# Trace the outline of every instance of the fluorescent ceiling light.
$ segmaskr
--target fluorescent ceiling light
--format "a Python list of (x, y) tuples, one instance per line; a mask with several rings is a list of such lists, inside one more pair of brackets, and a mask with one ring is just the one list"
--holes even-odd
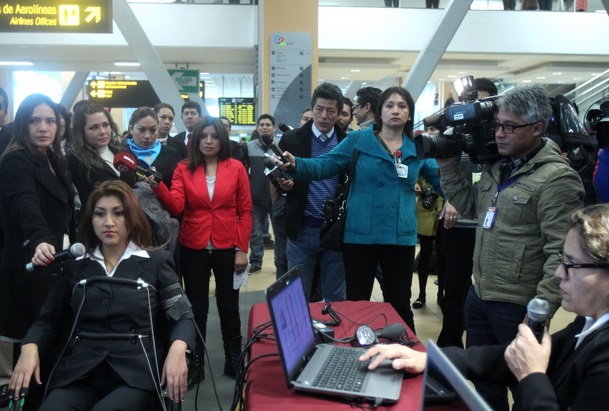
[(0, 65), (5, 66), (32, 66), (33, 64), (33, 62), (27, 61), (0, 61)]
[(360, 70), (358, 69), (351, 69), (350, 71), (354, 73), (360, 72)]
[(116, 66), (122, 66), (135, 67), (139, 67), (141, 64), (139, 62), (127, 61), (115, 61), (114, 64)]

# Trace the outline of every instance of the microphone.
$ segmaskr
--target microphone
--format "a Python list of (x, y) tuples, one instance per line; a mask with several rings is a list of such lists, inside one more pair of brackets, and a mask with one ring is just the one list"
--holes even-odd
[(529, 302), (527, 306), (528, 320), (528, 326), (530, 327), (538, 341), (541, 345), (542, 338), (544, 333), (545, 325), (545, 321), (549, 313), (550, 309), (549, 303), (545, 299), (535, 298)]
[(154, 176), (153, 182), (156, 186), (162, 179), (162, 174), (151, 169), (147, 169), (137, 165), (137, 161), (135, 157), (130, 153), (124, 151), (117, 153), (114, 157), (113, 164), (116, 169), (122, 173), (125, 173), (131, 171), (135, 171), (138, 175), (146, 177)]
[(74, 243), (67, 249), (54, 254), (54, 260), (49, 265), (45, 266), (36, 265), (31, 262), (27, 264), (25, 268), (29, 272), (34, 272), (34, 271), (46, 268), (51, 265), (62, 262), (69, 259), (81, 257), (85, 254), (86, 250), (85, 246), (81, 243)]
[(270, 148), (273, 152), (275, 154), (279, 157), (284, 164), (289, 164), (288, 171), (295, 175), (296, 171), (293, 164), (290, 163), (288, 159), (283, 156), (283, 153), (279, 147), (274, 143), (274, 137), (268, 134), (261, 134), (260, 139), (264, 145)]
[(284, 123), (279, 123), (277, 127), (278, 128), (284, 133), (288, 131), (293, 130), (293, 127)]
[(381, 330), (377, 332), (377, 338), (383, 338), (389, 340), (400, 340), (406, 333), (406, 329), (404, 325), (400, 323), (396, 323), (388, 325)]

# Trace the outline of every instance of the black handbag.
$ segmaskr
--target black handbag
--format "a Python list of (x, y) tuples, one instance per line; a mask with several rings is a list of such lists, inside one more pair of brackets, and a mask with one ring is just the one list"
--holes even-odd
[(324, 218), (324, 222), (320, 230), (320, 247), (330, 250), (341, 252), (343, 249), (343, 242), (345, 225), (347, 213), (346, 204), (352, 180), (354, 179), (355, 168), (359, 154), (359, 150), (355, 149), (350, 166), (349, 170), (344, 183), (339, 189), (337, 195), (333, 198), (326, 199), (323, 204)]

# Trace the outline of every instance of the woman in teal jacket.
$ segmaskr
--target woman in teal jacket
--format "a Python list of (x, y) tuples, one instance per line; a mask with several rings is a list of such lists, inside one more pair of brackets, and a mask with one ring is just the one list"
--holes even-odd
[(417, 158), (412, 134), (413, 126), (414, 101), (408, 91), (400, 87), (391, 87), (383, 92), (379, 100), (374, 127), (352, 132), (331, 152), (314, 159), (294, 158), (290, 153), (285, 154), (296, 166), (294, 178), (305, 180), (322, 180), (348, 169), (355, 150), (360, 151), (348, 199), (343, 252), (348, 300), (370, 300), (377, 266), (381, 267), (383, 274), (385, 300), (391, 304), (414, 332), (414, 322), (410, 302), (415, 250), (417, 239), (417, 227), (415, 185), (420, 174), (441, 194), (437, 163), (434, 159), (421, 160)]

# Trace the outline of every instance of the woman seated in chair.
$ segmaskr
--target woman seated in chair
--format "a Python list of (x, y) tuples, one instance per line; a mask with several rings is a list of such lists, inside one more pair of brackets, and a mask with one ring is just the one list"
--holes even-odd
[[(33, 375), (35, 384), (40, 384), (39, 353), (55, 343), (66, 331), (67, 341), (47, 385), (48, 394), (39, 410), (152, 410), (162, 398), (161, 386), (166, 383), (169, 397), (180, 403), (185, 397), (187, 378), (186, 349), (195, 345), (195, 325), (187, 316), (165, 307), (164, 291), (171, 290), (172, 297), (181, 296), (174, 306), (187, 301), (181, 291), (170, 252), (150, 248), (152, 233), (146, 217), (130, 187), (120, 180), (110, 180), (99, 185), (91, 194), (81, 220), (79, 235), (87, 250), (85, 256), (70, 264), (64, 263), (64, 272), (57, 281), (39, 315), (23, 340), (20, 357), (14, 370), (9, 387), (17, 400), (23, 389), (29, 387)], [(169, 340), (168, 351), (162, 342)]]

